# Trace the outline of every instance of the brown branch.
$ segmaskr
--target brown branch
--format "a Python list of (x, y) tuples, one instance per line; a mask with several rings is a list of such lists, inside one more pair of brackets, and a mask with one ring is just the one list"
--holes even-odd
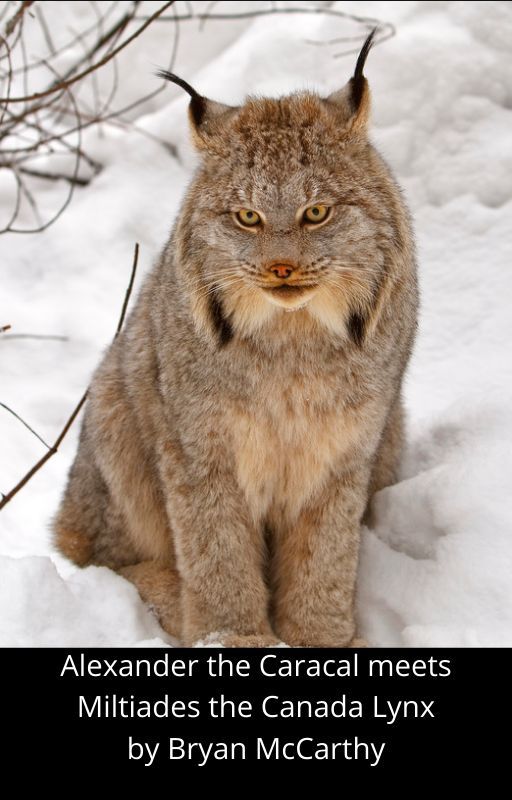
[[(116, 21), (106, 24), (107, 17), (118, 4), (112, 3), (104, 13), (98, 10), (96, 22), (84, 32), (74, 35), (72, 42), (84, 47), (84, 53), (59, 76), (46, 59), (27, 64), (23, 37), (20, 42), (23, 59), (24, 97), (34, 97), (26, 85), (27, 73), (35, 64), (42, 64), (53, 72), (54, 80), (46, 89), (49, 95), (27, 104), (21, 112), (13, 113), (10, 106), (3, 104), (3, 113), (7, 115), (7, 124), (1, 126), (0, 135), (9, 145), (15, 136), (19, 137), (16, 147), (3, 147), (0, 165), (18, 171), (14, 215), (6, 229), (18, 232), (32, 232), (40, 230), (40, 225), (32, 229), (13, 228), (20, 208), (19, 202), (26, 199), (31, 203), (29, 177), (53, 179), (52, 175), (59, 175), (73, 187), (73, 178), (66, 175), (67, 170), (46, 168), (39, 171), (31, 162), (39, 156), (52, 156), (65, 146), (78, 160), (83, 159), (98, 172), (98, 167), (80, 147), (68, 141), (75, 132), (81, 133), (85, 128), (109, 122), (136, 130), (134, 120), (124, 118), (159, 94), (165, 88), (164, 84), (142, 97), (136, 99), (123, 108), (110, 109), (117, 90), (117, 59), (112, 57), (113, 81), (108, 97), (100, 99), (94, 85), (96, 109), (89, 109), (82, 99), (73, 108), (60, 101), (66, 94), (70, 94), (67, 78), (73, 74), (73, 80), (78, 79), (77, 73), (86, 74), (94, 81), (97, 75), (96, 69), (106, 58), (114, 56), (132, 37), (121, 44), (121, 39), (130, 24), (172, 21), (174, 37), (171, 61), (174, 61), (180, 34), (180, 22), (196, 19), (201, 22), (224, 19), (229, 20), (279, 14), (314, 14), (352, 20), (369, 27), (370, 23), (380, 30), (379, 42), (394, 34), (394, 28), (388, 23), (322, 6), (313, 8), (288, 6), (284, 9), (272, 3), (270, 7), (238, 12), (217, 13), (216, 2), (210, 2), (203, 13), (196, 13), (189, 3), (185, 4), (184, 12), (180, 12), (175, 2), (165, 14), (165, 5), (152, 16), (136, 14), (142, 3), (133, 0)], [(309, 44), (330, 46), (355, 40), (357, 36), (347, 36)], [(9, 94), (9, 77), (18, 72), (12, 64), (9, 70), (3, 70), (2, 80), (7, 83), (7, 94)], [(173, 147), (142, 129), (141, 134), (158, 141), (175, 155)], [(55, 127), (56, 120), (66, 120), (68, 116), (75, 117), (75, 124), (66, 125)], [(85, 185), (93, 177), (77, 175), (78, 185)], [(94, 42), (86, 47), (86, 36), (92, 31)], [(59, 214), (64, 211), (72, 197), (70, 192)], [(57, 54), (63, 50), (52, 42), (52, 48)], [(23, 27), (22, 19), (15, 33), (20, 34)], [(47, 119), (54, 121), (52, 132), (46, 128), (52, 128)], [(96, 8), (95, 0), (90, 0), (91, 7)], [(3, 59), (8, 62), (8, 50)], [(347, 53), (335, 53), (335, 58)], [(102, 59), (94, 64), (92, 58)], [(53, 223), (57, 217), (53, 216), (49, 223)], [(77, 83), (80, 89), (84, 82)]]
[[(6, 39), (0, 36), (0, 44), (4, 44), (6, 48), (7, 61), (8, 65), (7, 78), (7, 95), (6, 93), (7, 100), (9, 99), (11, 90), (13, 74), (11, 51), (11, 49)], [(4, 105), (0, 118), (0, 125), (2, 124), (5, 116), (8, 110), (6, 105)]]
[[(383, 23), (376, 18), (357, 15), (334, 8), (322, 6), (303, 6), (295, 7), (287, 6), (281, 7), (273, 6), (268, 8), (261, 8), (252, 10), (228, 12), (206, 12), (195, 13), (192, 9), (185, 13), (177, 13), (173, 16), (162, 16), (159, 21), (163, 22), (184, 21), (196, 20), (200, 21), (207, 20), (218, 20), (227, 21), (233, 19), (238, 20), (255, 18), (274, 15), (323, 15), (342, 18), (365, 24), (388, 25), (390, 23)], [(148, 20), (148, 15), (136, 15), (135, 20)]]
[[(77, 145), (74, 149), (75, 155), (75, 163), (72, 175), (72, 181), (69, 181), (69, 190), (63, 204), (59, 209), (47, 222), (38, 224), (37, 228), (14, 228), (12, 221), (8, 230), (13, 233), (37, 233), (43, 231), (55, 222), (64, 212), (72, 200), (75, 188), (75, 183), (78, 177), (81, 159), (82, 129), (82, 123), (80, 114), (77, 103), (69, 86), (64, 86), (64, 90), (68, 97), (74, 112), (77, 124), (76, 128), (78, 141)], [(22, 180), (17, 173), (16, 167), (12, 168), (20, 183), (20, 188), (25, 191), (26, 196), (30, 199), (30, 193), (28, 193)], [(54, 75), (59, 75), (51, 64), (47, 64), (48, 69), (50, 69)]]
[[(15, 340), (34, 340), (55, 341), (68, 342), (70, 337), (62, 335), (21, 333), (17, 333), (15, 334), (9, 334), (1, 338), (5, 341)], [(12, 327), (8, 325), (0, 329), (0, 333), (8, 330)]]
[(86, 391), (77, 405), (58, 438), (53, 445), (17, 484), (13, 489), (3, 496), (0, 502), (0, 510), (13, 498), (44, 465), (58, 450), (58, 448), (81, 409), (85, 402), (88, 392)]
[(22, 183), (20, 178), (16, 170), (12, 170), (12, 174), (14, 178), (16, 185), (16, 198), (13, 211), (7, 225), (0, 229), (0, 234), (7, 232), (11, 230), (11, 226), (15, 221), (19, 212), (21, 204), (22, 187)]
[[(10, 43), (11, 49), (14, 49), (17, 45), (22, 35), (23, 28), (24, 22), (24, 15), (19, 17), (19, 23), (16, 27), (16, 32), (14, 37)], [(3, 60), (5, 56), (2, 54), (0, 57), (0, 61)]]
[[(62, 54), (63, 52), (71, 50), (76, 45), (76, 40), (72, 38), (56, 49), (55, 53), (52, 53), (52, 56), (57, 56)], [(108, 8), (103, 13), (103, 22), (107, 19), (118, 4), (117, 0), (114, 0)], [(83, 36), (87, 36), (98, 27), (97, 20), (94, 24), (85, 29), (82, 33)], [(42, 65), (46, 59), (42, 59), (40, 60), (34, 60), (29, 67), (30, 70), (34, 69)], [(15, 75), (23, 70), (23, 68), (13, 70), (13, 74)]]
[(114, 338), (115, 341), (121, 331), (124, 321), (130, 297), (132, 291), (138, 264), (139, 250), (139, 245), (137, 242), (135, 245), (131, 275), (126, 292), (118, 324)]
[(75, 177), (72, 175), (61, 174), (35, 170), (30, 168), (23, 167), (19, 167), (18, 171), (23, 174), (53, 181), (64, 180), (78, 186), (87, 186), (90, 182), (91, 178), (85, 178)]
[(29, 95), (7, 98), (3, 100), (4, 103), (25, 102), (35, 101), (48, 96), (64, 88), (67, 88), (107, 63), (126, 47), (146, 29), (149, 25), (174, 4), (175, 0), (169, 0), (152, 15), (129, 37), (125, 41), (95, 64), (71, 78), (59, 81), (54, 85), (46, 90)]
[(12, 409), (8, 406), (2, 402), (0, 402), (0, 407), (4, 408), (8, 412), (13, 416), (27, 428), (49, 451), (51, 447), (45, 441), (25, 420)]
[[(38, 203), (30, 190), (27, 186), (23, 178), (18, 175), (20, 179), (20, 187), (22, 195), (23, 195), (31, 208), (35, 218), (37, 220), (39, 227), (43, 224), (41, 215), (39, 209)], [(15, 164), (12, 168), (14, 172), (20, 173), (16, 165)], [(10, 231), (14, 230), (11, 226)]]
[(34, 0), (23, 0), (19, 9), (7, 23), (5, 29), (5, 35), (10, 36), (18, 24), (22, 19), (27, 8), (28, 8), (33, 4)]
[(0, 333), (3, 333), (11, 329), (12, 326), (9, 324), (5, 325), (0, 327)]
[[(200, 30), (202, 30), (206, 21), (211, 20), (223, 21), (248, 19), (274, 15), (302, 15), (306, 14), (330, 16), (336, 18), (348, 19), (366, 26), (369, 31), (376, 27), (381, 35), (375, 39), (375, 44), (379, 44), (393, 37), (396, 33), (395, 27), (392, 23), (384, 22), (375, 18), (362, 16), (343, 11), (339, 9), (321, 6), (305, 7), (279, 7), (271, 3), (271, 7), (237, 12), (210, 12), (217, 3), (212, 1), (202, 13), (196, 13), (190, 7), (186, 13), (176, 13), (172, 16), (163, 15), (159, 18), (158, 22), (182, 22), (197, 19), (200, 23)], [(306, 44), (326, 46), (339, 43), (343, 41), (360, 40), (358, 36), (352, 37), (342, 37), (336, 40), (316, 41), (304, 40)], [(351, 49), (334, 54), (333, 59), (358, 53), (361, 48)], [(137, 15), (135, 19), (141, 20), (149, 18), (144, 15)]]
[[(72, 425), (86, 401), (89, 389), (88, 388), (81, 398), (53, 445), (48, 450), (12, 489), (0, 499), (0, 511), (16, 495), (58, 450), (59, 447)], [(133, 261), (130, 279), (125, 295), (120, 317), (114, 338), (115, 341), (121, 331), (124, 321), (134, 283), (137, 268), (139, 252), (139, 246), (137, 242), (135, 245)]]
[(44, 15), (42, 8), (40, 4), (36, 4), (35, 8), (35, 12), (46, 42), (48, 49), (52, 56), (56, 56), (57, 52), (51, 36), (51, 34)]
[(113, 47), (127, 26), (135, 17), (138, 5), (141, 3), (137, 0), (132, 3), (132, 9), (128, 11), (105, 33), (98, 39), (90, 50), (85, 54), (83, 58), (70, 68), (63, 78), (68, 79), (71, 75), (75, 73), (84, 62), (91, 61), (94, 55), (112, 39)]
[[(37, 141), (30, 139), (31, 143), (28, 147), (4, 148), (0, 151), (1, 156), (9, 155), (20, 156), (16, 160), (17, 165), (28, 158), (33, 159), (42, 155), (46, 155), (50, 153), (41, 153), (35, 152), (45, 146), (50, 146), (50, 142), (57, 142), (73, 154), (79, 151), (81, 159), (85, 161), (97, 175), (102, 169), (102, 164), (94, 160), (82, 149), (76, 145), (72, 145), (66, 141), (66, 137), (78, 130), (76, 127), (63, 132), (52, 134), (44, 128), (42, 122), (32, 122), (23, 114), (16, 116), (7, 108), (6, 112), (10, 117), (10, 123), (22, 123), (25, 128), (33, 130), (41, 135)], [(76, 121), (76, 113), (66, 108), (56, 105), (60, 98), (55, 98), (46, 108), (49, 112), (47, 119), (57, 110), (70, 116), (74, 115)], [(81, 129), (99, 121), (96, 116), (89, 119), (87, 125), (81, 125)], [(13, 160), (5, 161), (0, 161), (0, 167), (7, 166), (12, 166)], [(16, 135), (21, 138), (26, 138), (18, 131)], [(21, 154), (25, 154), (25, 158), (21, 158)]]

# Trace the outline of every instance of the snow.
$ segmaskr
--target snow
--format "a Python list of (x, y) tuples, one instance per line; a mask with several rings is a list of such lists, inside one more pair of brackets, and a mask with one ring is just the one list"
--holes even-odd
[(27, 556), (20, 558), (0, 557), (0, 601), (2, 609), (8, 609), (7, 615), (2, 614), (2, 644), (13, 646), (118, 646), (140, 644), (146, 646), (161, 646), (172, 641), (161, 629), (153, 615), (139, 600), (137, 590), (127, 581), (104, 567), (90, 567), (84, 570), (77, 570), (66, 579), (62, 578), (49, 557)]
[[(363, 532), (358, 598), (360, 633), (376, 646), (512, 646), (512, 455), (511, 264), (512, 154), (510, 147), (512, 64), (508, 55), (512, 32), (510, 4), (481, 2), (343, 2), (333, 7), (362, 16), (377, 17), (396, 25), (397, 35), (371, 51), (366, 70), (374, 96), (373, 139), (393, 168), (413, 212), (417, 236), (422, 302), (419, 335), (406, 382), (409, 433), (400, 482), (375, 497), (376, 526)], [(115, 330), (137, 240), (141, 247), (139, 283), (164, 242), (196, 159), (187, 141), (186, 98), (172, 86), (152, 100), (136, 118), (137, 127), (176, 146), (178, 158), (145, 134), (108, 125), (83, 133), (87, 150), (105, 167), (89, 186), (78, 190), (60, 221), (39, 235), (3, 235), (0, 325), (12, 323), (12, 331), (67, 336), (67, 341), (0, 338), (0, 401), (14, 409), (48, 441), (53, 442), (88, 383), (91, 372)], [(18, 646), (173, 645), (128, 582), (104, 568), (76, 569), (52, 550), (49, 530), (76, 446), (78, 429), (76, 424), (56, 455), (0, 514), (0, 644)], [(208, 23), (201, 32), (197, 21), (182, 24), (175, 69), (202, 92), (235, 105), (246, 93), (273, 94), (308, 87), (328, 93), (348, 79), (356, 57), (333, 58), (341, 45), (316, 46), (305, 42), (361, 33), (360, 24), (334, 17), (289, 15), (258, 18), (237, 23)], [(173, 42), (168, 22), (149, 28), (123, 58), (120, 74), (123, 101), (151, 89), (154, 66), (165, 65)], [(0, 488), (6, 493), (41, 455), (44, 447), (8, 413), (0, 409)], [(38, 192), (52, 208), (62, 199), (66, 185), (42, 182)], [(5, 170), (0, 172), (0, 219), (8, 217), (12, 187)], [(80, 3), (67, 5), (67, 14), (80, 13)], [(25, 209), (23, 223), (33, 222)], [(48, 16), (57, 5), (47, 3)]]

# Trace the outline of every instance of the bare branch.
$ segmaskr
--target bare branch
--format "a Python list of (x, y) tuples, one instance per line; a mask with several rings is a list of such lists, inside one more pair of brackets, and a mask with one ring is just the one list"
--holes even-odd
[(120, 45), (104, 57), (87, 69), (76, 75), (66, 80), (60, 80), (48, 89), (41, 92), (37, 92), (31, 95), (7, 98), (2, 102), (9, 103), (31, 102), (48, 96), (81, 80), (95, 70), (99, 69), (111, 60), (144, 31), (147, 27), (170, 7), (174, 4), (175, 0), (169, 0), (152, 15), (129, 37)]
[(18, 483), (15, 487), (0, 499), (0, 511), (15, 496), (58, 450), (58, 447), (70, 428), (85, 402), (87, 397), (87, 392), (85, 392), (66, 424), (59, 437), (51, 448), (45, 454), (29, 471)]
[(48, 445), (45, 441), (26, 421), (13, 410), (8, 406), (2, 402), (0, 402), (0, 407), (4, 408), (7, 411), (12, 415), (19, 421), (49, 450), (52, 448)]
[[(63, 52), (71, 50), (76, 44), (76, 40), (72, 38), (57, 48), (53, 56), (57, 56), (63, 53)], [(118, 5), (118, 0), (114, 0), (110, 5), (103, 13), (103, 22), (108, 18)], [(84, 30), (81, 35), (83, 36), (87, 36), (97, 28), (98, 23), (96, 22)], [(45, 59), (35, 60), (30, 64), (30, 69), (34, 69), (43, 65), (46, 58)], [(22, 71), (22, 68), (14, 70), (13, 74), (16, 74)]]
[[(70, 203), (74, 192), (80, 166), (80, 161), (82, 130), (82, 124), (79, 110), (73, 94), (69, 87), (65, 85), (64, 89), (73, 108), (77, 122), (76, 130), (78, 138), (78, 144), (75, 149), (76, 155), (74, 169), (72, 176), (72, 181), (69, 182), (69, 190), (64, 202), (56, 213), (45, 223), (39, 223), (37, 227), (33, 228), (15, 228), (11, 222), (8, 230), (13, 233), (35, 233), (43, 231), (56, 221), (63, 213)], [(22, 180), (17, 173), (16, 167), (14, 167), (14, 171), (18, 178), (20, 188), (27, 196), (27, 191)], [(56, 70), (49, 64), (47, 65), (53, 74), (57, 75)], [(30, 192), (28, 196), (30, 201)]]
[[(69, 341), (69, 337), (55, 334), (42, 334), (20, 333), (8, 334), (2, 338), (3, 341), (18, 340), (33, 340), (56, 341), (66, 342)], [(0, 333), (8, 330), (12, 327), (8, 325), (0, 329)]]
[(9, 220), (7, 224), (4, 228), (0, 229), (0, 234), (11, 230), (11, 227), (18, 215), (21, 204), (22, 186), (21, 180), (16, 170), (12, 170), (12, 174), (15, 180), (16, 184), (16, 197), (13, 211)]
[(23, 0), (20, 7), (10, 20), (6, 23), (5, 32), (6, 37), (10, 36), (23, 18), (25, 11), (33, 4), (34, 0)]
[[(47, 445), (27, 424), (27, 426), (48, 448), (47, 452), (43, 455), (23, 477), (0, 501), (0, 511), (16, 495), (58, 450), (59, 447), (72, 425), (86, 401), (89, 389), (83, 395), (52, 446)], [(121, 331), (124, 321), (135, 279), (139, 253), (139, 244), (136, 242), (135, 246), (130, 280), (125, 294), (120, 317), (114, 338), (114, 341)], [(19, 417), (17, 418), (26, 425), (26, 423)], [(10, 409), (6, 409), (14, 413)]]
[(90, 178), (81, 178), (76, 176), (35, 170), (30, 168), (20, 167), (19, 172), (30, 176), (53, 181), (64, 180), (78, 186), (87, 186), (90, 182)]
[[(47, 47), (47, 58), (28, 58), (23, 34), (24, 16), (20, 16), (9, 42), (4, 40), (0, 55), (1, 110), (0, 138), (2, 142), (0, 166), (13, 172), (16, 192), (12, 199), (13, 213), (3, 232), (37, 232), (57, 220), (71, 202), (74, 188), (87, 185), (103, 167), (75, 139), (84, 129), (105, 123), (135, 131), (162, 144), (175, 159), (179, 156), (174, 146), (136, 124), (134, 112), (138, 113), (166, 88), (163, 82), (145, 95), (136, 97), (121, 108), (111, 108), (118, 89), (118, 54), (151, 23), (172, 22), (172, 37), (169, 70), (173, 70), (179, 45), (181, 22), (199, 20), (201, 30), (207, 21), (229, 21), (275, 15), (319, 15), (336, 20), (351, 20), (363, 28), (360, 35), (335, 37), (329, 28), (330, 39), (315, 42), (305, 40), (306, 44), (334, 48), (342, 44), (350, 45), (375, 26), (379, 30), (378, 41), (383, 41), (394, 34), (394, 27), (388, 23), (349, 13), (328, 5), (308, 6), (270, 3), (253, 9), (218, 11), (218, 2), (209, 2), (199, 14), (190, 2), (162, 4), (153, 15), (139, 15), (143, 3), (137, 0), (126, 3), (113, 2), (105, 8), (94, 0), (88, 0), (94, 22), (77, 32), (62, 45), (55, 34), (42, 9), (43, 4), (35, 4), (35, 19), (41, 29), (41, 40)], [(38, 179), (67, 182), (69, 189), (58, 211), (47, 221), (38, 218)], [(46, 67), (53, 79), (43, 92), (31, 93), (29, 77), (39, 67)], [(63, 149), (73, 157), (74, 169), (35, 164), (35, 159), (61, 157)], [(104, 95), (97, 83), (98, 68), (109, 63), (112, 69), (112, 84)], [(26, 203), (31, 207), (38, 225), (28, 229), (16, 223)], [(58, 74), (55, 68), (58, 56), (67, 50), (74, 53), (78, 49), (84, 51)], [(14, 75), (22, 75), (23, 97), (11, 97)], [(82, 89), (92, 89), (92, 104), (84, 100)], [(15, 5), (6, 3), (3, 8), (6, 18)], [(339, 57), (355, 50), (330, 53), (331, 57)], [(136, 29), (127, 33), (130, 25)], [(86, 164), (92, 171), (82, 169)]]
[(41, 4), (36, 4), (35, 9), (34, 9), (42, 30), (48, 49), (52, 56), (56, 56), (57, 52), (51, 36), (50, 30), (47, 24), (42, 8)]
[(138, 264), (139, 250), (139, 243), (135, 244), (134, 252), (131, 275), (125, 296), (119, 320), (114, 339), (116, 339), (121, 331), (124, 321), (133, 287)]

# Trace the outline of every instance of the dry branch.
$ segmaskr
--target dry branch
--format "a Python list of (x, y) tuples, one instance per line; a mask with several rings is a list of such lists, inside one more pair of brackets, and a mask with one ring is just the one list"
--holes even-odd
[[(350, 20), (360, 28), (360, 35), (334, 37), (323, 41), (305, 41), (305, 45), (323, 45), (334, 58), (357, 50), (338, 49), (342, 43), (349, 45), (365, 38), (369, 29), (378, 27), (377, 43), (394, 35), (394, 27), (388, 23), (326, 6), (295, 6), (291, 4), (255, 3), (251, 9), (239, 10), (237, 4), (217, 10), (218, 2), (211, 2), (199, 12), (190, 1), (179, 6), (174, 1), (163, 3), (152, 13), (144, 14), (144, 1), (133, 0), (129, 3), (113, 2), (106, 7), (91, 2), (90, 20), (80, 29), (60, 36), (54, 31), (48, 8), (44, 2), (22, 2), (9, 19), (12, 3), (6, 3), (0, 11), (0, 18), (8, 18), (0, 44), (0, 167), (11, 171), (13, 175), (12, 215), (1, 232), (37, 232), (48, 227), (59, 218), (71, 201), (76, 187), (87, 186), (101, 169), (101, 165), (87, 153), (79, 138), (85, 129), (105, 123), (135, 131), (134, 111), (154, 98), (165, 89), (164, 81), (146, 95), (136, 97), (121, 108), (113, 108), (119, 84), (118, 58), (151, 24), (172, 24), (167, 68), (173, 72), (179, 45), (181, 24), (197, 20), (203, 32), (207, 23), (245, 20), (274, 15), (313, 15), (335, 20)], [(68, 185), (60, 206), (48, 219), (41, 216), (38, 201), (41, 189), (38, 179), (64, 182)], [(39, 26), (41, 43), (46, 49), (45, 57), (28, 55), (25, 39), (27, 24)], [(41, 70), (50, 71), (51, 79), (44, 89), (32, 90)], [(140, 133), (162, 145), (172, 156), (177, 157), (176, 148), (141, 128)], [(56, 69), (64, 54), (82, 50), (64, 70)], [(17, 222), (26, 209), (33, 214), (35, 225)], [(100, 70), (111, 70), (108, 92), (106, 80), (99, 81)], [(69, 170), (61, 165), (63, 152), (72, 158)], [(60, 159), (58, 169), (52, 169), (53, 157)], [(92, 100), (85, 102), (83, 90), (89, 91)], [(45, 163), (33, 164), (43, 156)]]
[(0, 407), (1, 407), (13, 416), (25, 426), (48, 450), (52, 448), (48, 445), (45, 441), (25, 420), (12, 409), (4, 403), (0, 401)]
[[(45, 464), (52, 456), (58, 452), (59, 447), (72, 425), (86, 401), (89, 389), (83, 395), (52, 446), (48, 445), (22, 418), (4, 404), (0, 402), (0, 405), (16, 417), (48, 448), (47, 452), (43, 455), (13, 488), (5, 495), (3, 495), (0, 501), (0, 511), (12, 499)], [(134, 283), (138, 263), (139, 251), (139, 246), (137, 242), (135, 246), (132, 266), (130, 278), (128, 286), (126, 290), (119, 320), (114, 337), (115, 341), (122, 329)]]
[[(43, 41), (48, 49), (47, 57), (29, 60), (23, 32), (23, 16), (28, 5), (22, 5), (6, 26), (6, 37), (0, 37), (0, 168), (11, 170), (14, 181), (12, 214), (0, 232), (35, 233), (45, 229), (59, 218), (71, 201), (76, 186), (86, 186), (102, 167), (82, 149), (81, 135), (84, 128), (99, 124), (109, 119), (126, 127), (131, 124), (119, 116), (127, 110), (112, 111), (111, 105), (118, 88), (117, 56), (147, 29), (158, 17), (172, 6), (175, 0), (164, 3), (146, 19), (135, 23), (134, 19), (142, 4), (139, 0), (134, 0), (115, 21), (106, 19), (122, 4), (115, 2), (104, 11), (91, 4), (96, 18), (95, 24), (73, 34), (72, 39), (63, 47), (53, 38), (41, 4), (36, 3), (33, 19), (40, 27)], [(33, 179), (64, 181), (69, 185), (59, 208), (49, 218), (42, 219), (37, 200), (39, 186)], [(101, 97), (95, 73), (110, 63), (113, 70), (113, 81), (107, 97)], [(45, 164), (34, 167), (33, 161), (43, 156), (49, 164), (53, 156), (61, 156), (66, 151), (74, 159), (70, 171), (60, 165), (58, 170), (53, 170)], [(60, 74), (55, 66), (59, 53), (80, 46), (84, 53)], [(30, 91), (35, 68), (48, 70), (53, 78), (44, 91)], [(25, 206), (31, 209), (36, 222), (35, 226), (20, 226), (16, 223)], [(77, 94), (87, 84), (92, 89), (94, 109), (89, 108)], [(13, 97), (14, 76), (23, 83), (24, 94)], [(152, 98), (163, 86), (139, 99), (129, 105), (133, 107)], [(121, 37), (129, 25), (136, 26), (122, 42)], [(171, 44), (173, 62), (176, 52), (175, 44)], [(8, 37), (7, 31), (16, 37), (14, 42)], [(81, 122), (84, 115), (88, 121)]]
[(12, 34), (17, 25), (20, 23), (27, 8), (33, 5), (34, 0), (23, 0), (19, 9), (7, 23), (5, 29), (5, 36), (8, 37)]
[[(43, 334), (21, 333), (14, 334), (9, 334), (2, 338), (4, 341), (19, 340), (31, 340), (54, 341), (58, 341), (65, 342), (69, 341), (69, 337), (56, 334)], [(0, 332), (10, 329), (10, 325), (0, 328)]]
[(60, 78), (49, 88), (41, 92), (36, 92), (31, 95), (5, 98), (4, 103), (17, 103), (32, 102), (43, 98), (56, 92), (69, 87), (103, 66), (111, 60), (132, 42), (136, 38), (155, 20), (166, 10), (174, 4), (175, 0), (168, 0), (163, 6), (150, 16), (146, 20), (128, 39), (99, 61), (77, 75), (64, 79)]

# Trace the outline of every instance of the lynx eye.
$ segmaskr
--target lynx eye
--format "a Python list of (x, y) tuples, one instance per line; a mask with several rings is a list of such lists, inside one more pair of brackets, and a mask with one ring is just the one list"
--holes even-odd
[(330, 207), (321, 204), (317, 204), (306, 209), (303, 215), (303, 222), (310, 224), (316, 224), (325, 221), (330, 211)]
[(250, 209), (240, 209), (236, 214), (237, 219), (240, 224), (246, 227), (253, 227), (261, 223), (261, 218), (258, 213)]

